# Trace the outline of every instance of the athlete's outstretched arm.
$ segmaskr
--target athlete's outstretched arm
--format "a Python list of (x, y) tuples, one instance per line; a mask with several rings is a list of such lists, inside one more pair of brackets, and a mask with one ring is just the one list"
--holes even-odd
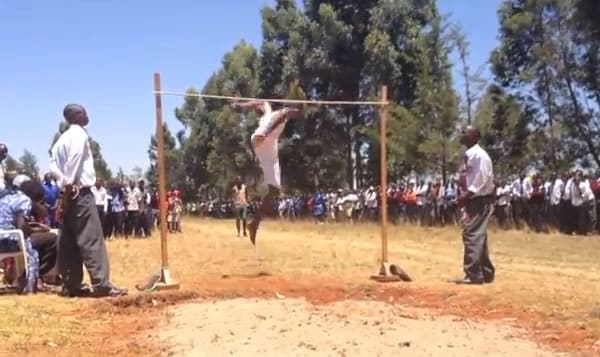
[(262, 101), (250, 101), (246, 102), (233, 102), (230, 106), (234, 109), (262, 109), (265, 105), (266, 102)]

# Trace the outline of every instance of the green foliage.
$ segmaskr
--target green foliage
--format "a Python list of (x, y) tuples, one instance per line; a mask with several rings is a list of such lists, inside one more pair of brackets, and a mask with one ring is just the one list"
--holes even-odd
[(18, 172), (21, 164), (15, 159), (10, 155), (8, 155), (4, 161), (4, 164), (6, 168), (7, 172)]
[[(390, 105), (387, 126), (389, 180), (401, 179), (412, 173), (446, 176), (454, 174), (461, 150), (458, 140), (458, 129), (470, 121), (480, 126), (484, 135), (482, 143), (493, 156), (499, 176), (508, 176), (539, 165), (555, 170), (563, 169), (574, 160), (598, 162), (600, 90), (598, 64), (600, 60), (600, 35), (595, 2), (587, 0), (506, 0), (499, 9), (500, 43), (490, 56), (495, 83), (489, 84), (480, 75), (482, 67), (472, 67), (469, 57), (469, 41), (460, 28), (438, 11), (436, 0), (362, 1), (306, 0), (301, 8), (293, 0), (279, 0), (261, 10), (263, 39), (259, 50), (242, 41), (224, 56), (220, 67), (201, 88), (202, 93), (251, 97), (327, 100), (377, 100), (382, 85), (388, 85)], [(280, 158), (285, 192), (308, 191), (318, 188), (361, 187), (378, 182), (380, 173), (379, 152), (379, 108), (364, 106), (323, 106), (303, 105), (303, 118), (288, 122), (280, 142)], [(234, 177), (241, 176), (251, 187), (261, 179), (249, 141), (258, 119), (255, 114), (233, 112), (226, 101), (188, 96), (174, 113), (184, 129), (175, 135), (165, 130), (168, 184), (181, 186), (192, 195), (226, 195)], [(450, 53), (456, 53), (464, 89), (455, 90)], [(149, 152), (151, 161), (148, 178), (155, 178), (155, 144), (152, 140)], [(189, 93), (199, 93), (192, 87)]]
[(553, 170), (564, 170), (574, 162), (581, 163), (593, 161), (600, 166), (600, 118), (598, 110), (600, 103), (599, 67), (600, 45), (598, 34), (600, 27), (598, 21), (597, 2), (584, 0), (512, 0), (503, 2), (499, 11), (500, 27), (500, 44), (491, 55), (492, 69), (498, 83), (517, 96), (522, 104), (521, 112), (526, 115), (531, 133), (529, 151), (522, 153), (535, 159), (529, 161)]
[(23, 150), (25, 151), (19, 159), (20, 163), (20, 172), (30, 177), (39, 177), (39, 168), (37, 159), (34, 154), (27, 150)]

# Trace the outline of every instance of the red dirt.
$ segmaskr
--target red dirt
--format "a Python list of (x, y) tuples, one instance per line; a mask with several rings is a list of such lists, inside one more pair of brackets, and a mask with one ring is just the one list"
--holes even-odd
[(226, 299), (239, 297), (272, 299), (277, 298), (276, 293), (289, 298), (304, 297), (315, 305), (326, 304), (342, 300), (375, 300), (421, 308), (427, 308), (436, 313), (455, 316), (475, 321), (498, 320), (507, 319), (528, 331), (530, 340), (542, 343), (560, 352), (576, 353), (581, 356), (600, 356), (600, 350), (592, 333), (584, 328), (576, 328), (549, 321), (542, 314), (528, 311), (514, 306), (491, 306), (490, 300), (477, 293), (477, 287), (452, 288), (442, 289), (416, 287), (412, 285), (400, 283), (381, 285), (375, 283), (358, 286), (344, 286), (336, 281), (317, 279), (288, 280), (281, 277), (260, 275), (253, 277), (232, 277), (203, 280), (202, 287), (195, 286), (189, 287), (195, 291), (176, 291), (153, 294), (142, 294), (116, 299), (105, 300), (92, 305), (81, 314), (97, 314), (108, 320), (104, 330), (93, 335), (85, 346), (73, 346), (61, 352), (83, 356), (88, 351), (93, 350), (97, 353), (124, 355), (153, 355), (167, 352), (166, 346), (162, 346), (143, 333), (157, 327), (164, 318), (163, 308), (188, 300), (199, 298), (208, 299)]
[(498, 320), (509, 319), (528, 331), (532, 340), (545, 344), (560, 352), (575, 352), (585, 356), (596, 356), (600, 354), (596, 339), (592, 332), (584, 328), (569, 327), (555, 322), (551, 322), (540, 313), (528, 311), (517, 306), (491, 306), (489, 301), (476, 291), (477, 287), (465, 287), (461, 289), (448, 289), (440, 291), (412, 286), (408, 284), (399, 283), (378, 285), (376, 283), (353, 287), (342, 287), (339, 282), (323, 280), (298, 280), (292, 281), (276, 276), (255, 278), (233, 278), (205, 281), (204, 287), (198, 291), (201, 296), (218, 299), (237, 297), (275, 298), (277, 293), (289, 297), (304, 297), (313, 304), (325, 304), (347, 299), (356, 300), (374, 300), (410, 306), (430, 309), (440, 314), (454, 315), (471, 320)]

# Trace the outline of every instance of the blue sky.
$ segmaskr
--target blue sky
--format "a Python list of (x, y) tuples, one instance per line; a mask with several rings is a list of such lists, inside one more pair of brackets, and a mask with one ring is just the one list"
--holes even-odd
[[(48, 147), (62, 117), (62, 108), (69, 102), (81, 103), (87, 108), (91, 121), (89, 132), (102, 145), (102, 151), (113, 171), (122, 166), (127, 174), (136, 166), (148, 166), (147, 147), (154, 128), (154, 99), (152, 93), (152, 73), (161, 71), (163, 88), (183, 91), (191, 86), (201, 88), (210, 74), (218, 69), (223, 55), (242, 39), (259, 46), (261, 39), (260, 7), (275, 2), (270, 0), (231, 0), (209, 1), (187, 0), (160, 1), (156, 0), (52, 1), (6, 1), (0, 1), (0, 90), (0, 141), (7, 144), (12, 155), (18, 158), (26, 148), (36, 154), (43, 172), (48, 168)], [(496, 12), (501, 0), (439, 0), (440, 8), (463, 26), (471, 43), (471, 65), (474, 69), (485, 63), (497, 42), (497, 23)], [(178, 126), (172, 111), (183, 99), (175, 97), (164, 97), (164, 118), (172, 128)], [(458, 87), (463, 84), (456, 78)]]

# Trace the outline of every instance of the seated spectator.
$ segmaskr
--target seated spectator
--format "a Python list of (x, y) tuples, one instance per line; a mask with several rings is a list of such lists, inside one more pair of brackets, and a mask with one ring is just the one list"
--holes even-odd
[(42, 185), (33, 181), (26, 181), (20, 185), (20, 191), (30, 198), (32, 202), (32, 208), (28, 223), (32, 231), (30, 237), (34, 249), (38, 252), (39, 260), (39, 274), (42, 280), (38, 286), (39, 289), (45, 289), (43, 283), (54, 285), (60, 285), (60, 281), (57, 270), (57, 262), (58, 252), (57, 248), (58, 238), (57, 234), (51, 232), (49, 227), (44, 223), (48, 221), (48, 210), (44, 202), (44, 189)]
[[(25, 252), (27, 259), (27, 273), (21, 277), (17, 277), (17, 290), (21, 293), (35, 293), (39, 274), (39, 262), (38, 253), (33, 247), (30, 237), (32, 230), (27, 221), (27, 217), (31, 214), (32, 200), (17, 188), (28, 179), (18, 176), (13, 180), (12, 186), (4, 196), (0, 198), (0, 230), (11, 230), (18, 229), (22, 231), (25, 237)], [(10, 269), (5, 269), (6, 276), (10, 276)], [(9, 237), (3, 239), (17, 239)], [(14, 281), (9, 281), (9, 283), (14, 283)]]

